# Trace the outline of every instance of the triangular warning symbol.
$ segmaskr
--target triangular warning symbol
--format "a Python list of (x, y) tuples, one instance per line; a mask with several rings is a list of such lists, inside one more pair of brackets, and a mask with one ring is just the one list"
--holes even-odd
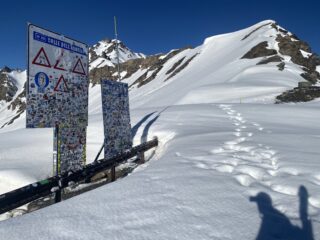
[(47, 56), (46, 52), (45, 52), (43, 47), (41, 47), (41, 48), (32, 62), (32, 64), (39, 65), (44, 67), (48, 67), (51, 68), (51, 65)]
[(72, 72), (77, 73), (82, 75), (86, 75), (83, 65), (80, 58), (79, 58), (74, 67)]
[(58, 81), (54, 89), (54, 91), (61, 92), (68, 92), (68, 86), (62, 74)]

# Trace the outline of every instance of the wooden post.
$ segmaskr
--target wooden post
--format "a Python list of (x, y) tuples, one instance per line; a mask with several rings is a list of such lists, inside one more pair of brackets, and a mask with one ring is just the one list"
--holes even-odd
[(59, 188), (60, 189), (56, 191), (55, 194), (55, 203), (61, 202), (61, 189)]
[(117, 168), (114, 166), (116, 165), (112, 166), (111, 171), (111, 182), (114, 182), (116, 179), (116, 172), (115, 168)]
[(145, 162), (145, 156), (143, 150), (141, 153), (140, 151), (137, 155), (138, 159), (138, 163), (140, 164), (144, 164)]

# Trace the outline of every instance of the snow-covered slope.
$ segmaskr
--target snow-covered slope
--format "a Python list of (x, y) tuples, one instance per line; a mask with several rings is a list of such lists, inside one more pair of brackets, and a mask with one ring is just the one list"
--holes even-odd
[[(23, 236), (28, 239), (95, 239), (137, 239), (254, 239), (258, 236), (263, 239), (310, 239), (312, 233), (315, 239), (320, 239), (320, 163), (317, 158), (319, 154), (320, 128), (318, 122), (320, 116), (319, 101), (301, 104), (281, 105), (272, 104), (278, 94), (297, 85), (301, 80), (302, 66), (292, 62), (292, 58), (282, 54), (276, 40), (279, 30), (272, 26), (274, 22), (265, 21), (243, 30), (206, 39), (203, 45), (193, 49), (188, 48), (183, 50), (142, 60), (124, 81), (130, 84), (130, 101), (132, 126), (139, 126), (134, 138), (135, 144), (158, 135), (160, 144), (150, 162), (136, 169), (130, 176), (100, 188), (47, 208), (0, 223), (0, 235), (6, 239), (19, 239)], [(20, 124), (24, 122), (22, 116), (11, 125), (0, 130), (0, 191), (4, 192), (47, 176), (51, 174), (52, 129), (25, 130)], [(103, 139), (100, 88), (99, 84), (90, 88), (89, 104), (88, 159), (92, 160), (97, 152)], [(264, 40), (268, 45), (267, 49), (274, 49), (285, 64), (285, 68), (279, 71), (279, 62), (255, 65), (273, 55), (249, 59), (242, 57)], [(149, 66), (146, 61), (154, 63)]]
[[(262, 64), (256, 65), (262, 60), (267, 59), (267, 56), (250, 59), (243, 59), (241, 58), (255, 46), (262, 42), (267, 41), (269, 49), (279, 49), (276, 39), (281, 32), (274, 28), (273, 21), (265, 21), (243, 30), (233, 33), (220, 35), (209, 38), (205, 40), (203, 45), (193, 49), (187, 49), (179, 53), (167, 61), (154, 79), (147, 84), (139, 88), (137, 84), (133, 84), (131, 88), (133, 92), (132, 99), (145, 103), (145, 99), (148, 99), (149, 106), (162, 105), (200, 103), (223, 102), (245, 102), (272, 103), (275, 101), (275, 97), (284, 91), (297, 86), (298, 82), (305, 80), (299, 75), (303, 72), (302, 66), (295, 64), (291, 61), (291, 57), (282, 55), (279, 51), (275, 53), (283, 58), (286, 68), (281, 72), (278, 67), (279, 62), (273, 62), (266, 64)], [(194, 57), (185, 68), (185, 69), (174, 76), (168, 79), (168, 70), (181, 59), (180, 67), (185, 61)], [(123, 80), (131, 84), (137, 76), (133, 76)], [(246, 39), (242, 40), (245, 36), (251, 33)]]
[[(300, 202), (298, 192), (301, 185), (305, 186), (310, 195), (308, 203), (315, 239), (320, 239), (320, 224), (318, 220), (320, 215), (320, 178), (319, 173), (320, 165), (317, 157), (319, 153), (320, 128), (317, 122), (320, 116), (318, 109), (320, 105), (301, 106), (245, 104), (197, 104), (173, 106), (160, 113), (164, 108), (140, 108), (132, 111), (133, 125), (154, 112), (140, 127), (135, 138), (137, 144), (146, 133), (149, 139), (156, 134), (162, 142), (156, 151), (156, 156), (129, 176), (116, 182), (47, 208), (0, 223), (0, 235), (6, 239), (20, 239), (22, 233), (25, 238), (42, 239), (105, 239), (107, 235), (112, 239), (255, 239), (259, 231), (261, 221), (265, 220), (263, 236), (267, 239), (280, 239), (270, 237), (267, 233), (279, 228), (288, 233), (292, 230), (292, 225), (301, 226), (299, 211)], [(265, 215), (262, 219), (263, 207), (259, 213), (257, 203), (264, 205), (264, 198), (256, 202), (250, 200), (250, 196), (256, 196), (261, 191), (272, 199), (273, 207), (284, 214)], [(101, 131), (94, 132), (91, 128), (101, 125), (100, 114), (91, 115), (89, 132), (96, 133), (102, 138)], [(93, 147), (94, 134), (89, 134), (89, 148)], [(15, 132), (16, 137), (23, 136), (21, 132)], [(290, 220), (291, 224), (285, 224), (286, 218)], [(300, 239), (308, 239), (305, 234)], [(49, 151), (46, 147), (42, 152)]]

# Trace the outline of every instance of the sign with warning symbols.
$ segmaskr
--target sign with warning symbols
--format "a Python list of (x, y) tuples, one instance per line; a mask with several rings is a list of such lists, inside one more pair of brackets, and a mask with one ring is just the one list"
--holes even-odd
[(27, 128), (50, 128), (62, 124), (73, 128), (75, 126), (87, 126), (88, 120), (88, 87), (89, 83), (88, 60), (88, 45), (75, 40), (39, 27), (29, 23), (28, 28), (28, 73), (27, 96), (27, 109), (26, 124)]

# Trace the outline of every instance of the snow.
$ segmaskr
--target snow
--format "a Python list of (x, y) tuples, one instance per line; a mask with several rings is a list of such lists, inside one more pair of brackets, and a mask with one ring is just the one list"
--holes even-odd
[[(97, 55), (101, 58), (106, 60), (106, 62), (104, 66), (110, 66), (110, 64), (116, 64), (117, 62), (117, 54), (115, 49), (113, 49), (110, 53), (109, 49), (114, 47), (116, 43), (116, 40), (113, 40), (109, 41), (99, 41), (99, 43), (93, 46), (93, 49)], [(119, 45), (119, 59), (120, 63), (122, 63), (131, 59), (141, 58), (145, 58), (145, 55), (140, 53), (136, 53), (132, 51), (126, 47), (122, 47), (120, 41), (118, 41)], [(108, 57), (112, 60), (108, 60), (102, 57), (103, 53), (107, 53)], [(102, 67), (103, 66), (98, 66), (98, 67)], [(94, 65), (92, 65), (93, 67), (94, 69)], [(96, 59), (94, 62), (97, 61)]]
[(162, 60), (164, 59), (171, 53), (178, 50), (179, 49), (173, 49), (171, 50), (166, 54), (160, 56), (159, 59)]
[[(20, 239), (22, 231), (26, 238), (39, 236), (43, 239), (59, 238), (66, 239), (105, 239), (105, 235), (117, 239), (184, 239), (254, 239), (258, 232), (260, 224), (259, 212), (255, 203), (248, 199), (260, 192), (266, 192), (271, 198), (274, 206), (291, 220), (292, 224), (299, 225), (299, 200), (297, 192), (300, 185), (304, 185), (309, 192), (309, 215), (313, 221), (315, 239), (320, 234), (317, 220), (319, 216), (320, 182), (319, 176), (318, 145), (320, 128), (317, 122), (320, 114), (316, 106), (241, 104), (201, 104), (197, 105), (172, 106), (164, 110), (149, 129), (148, 135), (149, 139), (155, 135), (159, 136), (162, 145), (157, 149), (157, 158), (139, 168), (129, 176), (116, 182), (48, 208), (0, 223), (0, 234), (7, 239)], [(140, 128), (135, 140), (138, 141), (150, 121), (156, 118), (162, 108), (139, 108), (132, 112), (134, 123), (153, 111), (157, 111)]]
[[(224, 34), (208, 38), (205, 40), (203, 45), (193, 49), (188, 49), (176, 55), (164, 64), (164, 66), (153, 81), (141, 87), (141, 89), (136, 89), (132, 95), (132, 100), (136, 101), (137, 106), (139, 106), (139, 100), (144, 107), (144, 102), (148, 102), (148, 106), (180, 104), (186, 104), (218, 102), (226, 102), (239, 103), (241, 98), (247, 102), (266, 103), (273, 103), (275, 96), (285, 91), (297, 86), (298, 82), (304, 79), (297, 73), (301, 73), (301, 69), (298, 65), (287, 63), (284, 71), (280, 72), (276, 64), (256, 65), (261, 59), (242, 59), (240, 58), (254, 46), (263, 41), (271, 41), (273, 45), (277, 43), (269, 37), (271, 33), (276, 34), (275, 30), (270, 25), (261, 28), (255, 32), (245, 41), (241, 41), (242, 38), (258, 27), (270, 22), (271, 21), (265, 21), (247, 29), (228, 34)], [(185, 61), (193, 56), (196, 56), (189, 64), (186, 69), (179, 73), (171, 79), (164, 81), (168, 76), (165, 73), (171, 68), (173, 63), (185, 56)], [(161, 103), (157, 99), (162, 99)]]
[(120, 77), (123, 78), (127, 75), (127, 71), (123, 71), (120, 73)]
[(304, 58), (308, 58), (313, 54), (300, 49), (300, 51)]
[(18, 90), (20, 93), (23, 88), (25, 82), (26, 76), (26, 71), (13, 71), (10, 73), (8, 73), (9, 76), (13, 78), (19, 90)]
[[(266, 239), (273, 239), (267, 233), (281, 228), (285, 234), (303, 226), (304, 215), (300, 216), (299, 205), (308, 206), (308, 216), (312, 223), (314, 239), (320, 239), (320, 169), (319, 154), (320, 128), (318, 121), (320, 116), (318, 100), (309, 103), (293, 104), (273, 104), (275, 96), (281, 92), (296, 86), (301, 79), (299, 66), (287, 62), (284, 71), (278, 71), (276, 64), (256, 65), (260, 59), (239, 59), (250, 49), (258, 43), (267, 39), (271, 27), (266, 26), (254, 32), (250, 38), (240, 41), (244, 36), (267, 21), (237, 32), (208, 38), (200, 47), (183, 51), (167, 61), (154, 80), (139, 88), (134, 84), (130, 89), (130, 106), (135, 145), (145, 140), (158, 136), (160, 142), (158, 147), (147, 154), (147, 158), (153, 157), (127, 177), (47, 208), (15, 218), (0, 222), (0, 235), (5, 239), (57, 239), (105, 239), (109, 236), (114, 239), (256, 239), (259, 233)], [(24, 118), (20, 118), (11, 126), (0, 129), (0, 191), (4, 192), (42, 178), (50, 173), (52, 161), (52, 129), (23, 129)], [(90, 86), (89, 97), (89, 117), (87, 159), (93, 160), (103, 140), (100, 86)], [(181, 57), (189, 58), (196, 56), (183, 71), (166, 81), (166, 73)], [(123, 80), (131, 85), (136, 78), (147, 71), (141, 69), (132, 76)], [(272, 206), (263, 205), (262, 196), (272, 200)], [(301, 239), (308, 239), (305, 232)], [(308, 201), (304, 200), (309, 193)]]
[(97, 59), (90, 63), (89, 68), (90, 70), (96, 68), (100, 68), (105, 66), (109, 66), (114, 67), (114, 64), (110, 61), (104, 58), (100, 57), (97, 58)]

